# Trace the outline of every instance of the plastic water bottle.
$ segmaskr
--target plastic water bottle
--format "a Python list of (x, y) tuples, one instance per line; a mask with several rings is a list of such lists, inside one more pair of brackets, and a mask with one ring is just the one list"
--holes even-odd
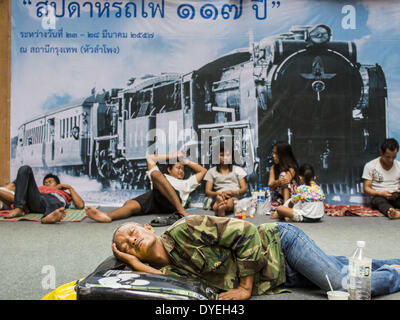
[(256, 192), (252, 192), (252, 195), (250, 204), (248, 212), (249, 212), (249, 217), (253, 219), (256, 211), (257, 205), (257, 197)]
[(236, 218), (241, 219), (242, 219), (242, 211), (240, 207), (238, 205), (238, 200), (234, 200), (234, 213)]
[(372, 265), (372, 259), (368, 258), (364, 255), (363, 249), (365, 248), (365, 241), (357, 241), (357, 249), (353, 255), (353, 256), (349, 258), (349, 266), (348, 285), (349, 299), (354, 300), (371, 300), (371, 287)]
[(263, 189), (263, 187), (259, 187), (259, 189), (257, 199), (257, 214), (260, 215), (264, 215), (265, 205), (265, 193)]
[(266, 215), (270, 215), (271, 213), (271, 199), (269, 186), (264, 188), (265, 192), (265, 213)]

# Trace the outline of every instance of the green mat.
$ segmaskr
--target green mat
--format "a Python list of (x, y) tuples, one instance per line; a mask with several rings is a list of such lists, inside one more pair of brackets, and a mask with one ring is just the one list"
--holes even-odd
[[(66, 216), (65, 217), (61, 222), (79, 222), (86, 218), (87, 217), (86, 213), (84, 209), (66, 209), (65, 212), (66, 212)], [(19, 221), (23, 220), (40, 222), (43, 216), (43, 214), (33, 213), (28, 213), (21, 217), (11, 218), (7, 219), (1, 216), (0, 217), (0, 221)]]

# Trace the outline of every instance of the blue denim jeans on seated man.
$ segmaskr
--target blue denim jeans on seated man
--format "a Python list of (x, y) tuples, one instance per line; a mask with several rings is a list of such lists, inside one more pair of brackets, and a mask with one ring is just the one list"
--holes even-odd
[[(287, 277), (285, 287), (303, 287), (316, 286), (326, 291), (330, 290), (326, 277), (327, 274), (334, 290), (347, 290), (348, 258), (343, 256), (332, 256), (325, 253), (301, 230), (293, 225), (285, 223), (278, 223), (278, 228), (280, 232), (282, 250), (285, 256), (286, 276)], [(371, 296), (390, 294), (400, 290), (400, 270), (396, 268), (390, 267), (390, 265), (400, 265), (400, 259), (394, 259), (382, 260), (372, 259)]]

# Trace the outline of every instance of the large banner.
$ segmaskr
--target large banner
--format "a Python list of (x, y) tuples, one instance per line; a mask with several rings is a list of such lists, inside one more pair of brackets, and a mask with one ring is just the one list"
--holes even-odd
[(121, 203), (147, 188), (146, 169), (146, 155), (153, 152), (170, 153), (183, 148), (193, 160), (207, 167), (213, 165), (213, 144), (222, 137), (233, 146), (235, 161), (248, 171), (247, 181), (251, 190), (260, 185), (266, 186), (272, 161), (272, 144), (283, 140), (290, 144), (299, 163), (311, 163), (330, 202), (346, 203), (362, 201), (361, 173), (365, 163), (378, 156), (380, 144), (385, 137), (400, 138), (400, 57), (400, 6), (397, 1), (231, 0), (211, 0), (54, 1), (14, 0), (12, 4), (11, 178), (15, 177), (18, 167), (27, 164), (35, 168), (38, 180), (49, 171), (57, 172), (65, 183), (72, 183), (88, 203)]

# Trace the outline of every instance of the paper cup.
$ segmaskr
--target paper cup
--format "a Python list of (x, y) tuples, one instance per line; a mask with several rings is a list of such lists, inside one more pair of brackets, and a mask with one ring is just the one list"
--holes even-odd
[(349, 294), (348, 292), (340, 291), (328, 291), (327, 293), (329, 301), (330, 300), (348, 300), (349, 296)]

